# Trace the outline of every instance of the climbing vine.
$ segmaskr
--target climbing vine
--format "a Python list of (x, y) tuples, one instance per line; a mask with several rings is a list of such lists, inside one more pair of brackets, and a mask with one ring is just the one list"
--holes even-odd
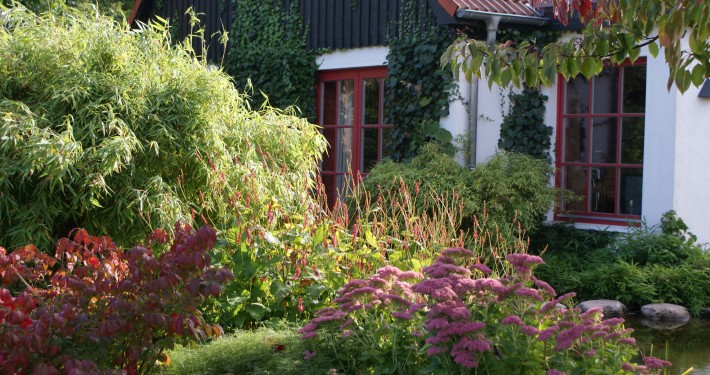
[(315, 60), (315, 52), (307, 48), (307, 30), (304, 26), (298, 8), (298, 2), (292, 2), (290, 9), (282, 10), (280, 2), (257, 0), (240, 0), (236, 2), (235, 19), (230, 33), (232, 42), (225, 66), (226, 72), (232, 76), (238, 88), (246, 88), (250, 81), (253, 88), (252, 104), (260, 105), (264, 100), (262, 92), (267, 96), (270, 105), (281, 108), (296, 105), (301, 111), (303, 116), (314, 121), (315, 101), (314, 85), (317, 68)]
[[(523, 153), (540, 159), (550, 159), (549, 151), (551, 144), (552, 127), (544, 124), (545, 103), (548, 97), (540, 92), (538, 88), (525, 86), (521, 94), (511, 90), (508, 96), (509, 102), (508, 112), (504, 116), (501, 126), (498, 148)], [(517, 44), (524, 40), (542, 47), (556, 40), (558, 33), (549, 31), (533, 30), (506, 29), (499, 31), (497, 38), (499, 43), (513, 43)]]
[(549, 152), (553, 128), (544, 124), (545, 103), (548, 97), (540, 92), (538, 88), (525, 87), (520, 94), (511, 91), (509, 95), (509, 109), (501, 125), (498, 147), (502, 149), (526, 154), (540, 159), (550, 159)]
[(395, 124), (391, 139), (386, 142), (385, 146), (394, 160), (399, 161), (412, 158), (425, 143), (436, 142), (447, 152), (453, 154), (456, 148), (451, 144), (452, 134), (439, 126), (439, 119), (448, 115), (450, 95), (456, 89), (451, 72), (439, 68), (439, 58), (451, 42), (447, 27), (438, 26), (429, 8), (421, 1), (407, 1), (402, 3), (401, 15), (395, 31), (388, 40), (390, 51), (388, 57), (388, 76), (384, 99), (386, 111), (386, 122)]

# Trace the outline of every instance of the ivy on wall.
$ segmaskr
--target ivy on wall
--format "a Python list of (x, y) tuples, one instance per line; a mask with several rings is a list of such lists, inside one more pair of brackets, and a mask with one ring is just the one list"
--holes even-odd
[(520, 95), (512, 91), (509, 95), (509, 112), (504, 116), (500, 131), (500, 138), (498, 144), (499, 149), (518, 152), (542, 159), (550, 159), (549, 152), (551, 144), (552, 127), (544, 124), (545, 103), (548, 97), (541, 93), (538, 88), (525, 87)]
[(279, 108), (295, 105), (301, 110), (303, 116), (315, 122), (315, 94), (314, 90), (317, 67), (315, 60), (315, 52), (307, 48), (307, 30), (304, 26), (298, 8), (298, 2), (292, 2), (290, 10), (283, 11), (279, 2), (259, 0), (238, 0), (236, 4), (235, 18), (230, 32), (231, 44), (225, 64), (225, 71), (232, 76), (238, 88), (246, 88), (249, 81), (253, 87), (252, 104), (260, 105), (263, 101), (262, 92), (267, 95), (269, 104)]
[(406, 160), (415, 156), (423, 145), (430, 142), (438, 143), (446, 153), (454, 154), (456, 148), (451, 144), (452, 136), (447, 130), (440, 128), (439, 123), (440, 118), (448, 115), (450, 95), (456, 89), (451, 72), (439, 68), (439, 58), (451, 42), (448, 29), (437, 24), (428, 7), (423, 6), (423, 2), (407, 1), (402, 3), (402, 8), (396, 34), (389, 37), (388, 73), (384, 101), (387, 122), (395, 125), (391, 137), (384, 145), (394, 161)]
[[(539, 89), (525, 86), (521, 93), (510, 92), (508, 97), (509, 101), (509, 108), (503, 119), (500, 131), (500, 138), (498, 144), (499, 149), (518, 152), (542, 159), (550, 159), (549, 151), (551, 144), (552, 127), (544, 125), (545, 104), (548, 97), (541, 93)], [(497, 36), (498, 42), (519, 43), (524, 40), (542, 47), (556, 40), (558, 33), (549, 31), (534, 30), (504, 29)]]

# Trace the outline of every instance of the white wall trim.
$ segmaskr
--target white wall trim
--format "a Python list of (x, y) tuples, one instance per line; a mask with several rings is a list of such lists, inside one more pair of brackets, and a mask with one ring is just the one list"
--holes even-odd
[(318, 65), (318, 70), (329, 70), (368, 67), (381, 66), (387, 66), (387, 56), (389, 52), (389, 48), (384, 46), (376, 46), (374, 47), (368, 47), (344, 50), (339, 50), (329, 53), (317, 56), (315, 61)]

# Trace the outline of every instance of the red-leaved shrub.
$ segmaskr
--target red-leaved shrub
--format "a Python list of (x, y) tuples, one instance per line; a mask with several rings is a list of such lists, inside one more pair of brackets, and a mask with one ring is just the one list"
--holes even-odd
[(172, 242), (167, 250), (158, 255), (153, 254), (152, 246), (169, 242), (166, 232), (156, 231), (144, 244), (125, 251), (117, 248), (110, 238), (90, 236), (85, 229), (74, 230), (73, 239), (65, 238), (58, 241), (54, 257), (42, 252), (32, 245), (21, 247), (9, 253), (0, 246), (0, 373), (39, 374), (83, 374), (111, 371), (128, 374), (147, 373), (155, 366), (156, 361), (167, 359), (164, 351), (177, 343), (222, 335), (221, 326), (206, 323), (198, 309), (208, 296), (218, 296), (224, 283), (234, 278), (229, 270), (211, 268), (208, 250), (214, 246), (216, 232), (207, 226), (194, 230), (188, 226), (176, 225)]

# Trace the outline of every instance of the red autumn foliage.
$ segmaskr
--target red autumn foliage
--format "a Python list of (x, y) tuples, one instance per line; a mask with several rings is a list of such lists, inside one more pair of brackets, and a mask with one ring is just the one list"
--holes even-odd
[(16, 374), (72, 374), (113, 373), (136, 374), (149, 372), (157, 360), (163, 358), (165, 350), (173, 347), (175, 343), (220, 336), (223, 332), (220, 326), (205, 322), (199, 308), (208, 296), (219, 296), (222, 285), (233, 278), (230, 270), (211, 268), (209, 252), (217, 236), (213, 228), (205, 227), (195, 230), (187, 226), (176, 225), (171, 247), (163, 253), (155, 255), (151, 246), (170, 241), (165, 232), (153, 233), (145, 245), (138, 245), (127, 251), (119, 249), (110, 238), (91, 236), (83, 229), (74, 230), (73, 239), (65, 238), (58, 240), (54, 257), (42, 252), (31, 244), (9, 252), (0, 246), (0, 373)]

